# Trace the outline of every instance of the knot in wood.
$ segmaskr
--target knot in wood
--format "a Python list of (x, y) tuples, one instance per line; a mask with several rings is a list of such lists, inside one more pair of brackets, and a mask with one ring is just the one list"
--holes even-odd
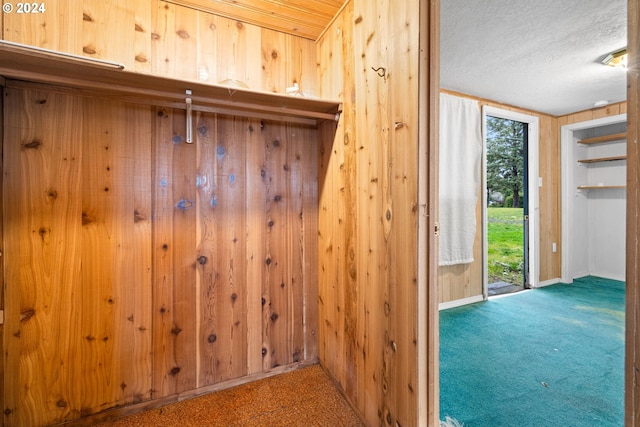
[(38, 139), (33, 139), (31, 142), (25, 143), (21, 146), (25, 149), (35, 149), (39, 148), (42, 144), (42, 141)]
[(208, 340), (209, 343), (213, 343), (216, 342), (217, 338), (217, 336), (216, 334), (213, 334), (209, 335), (207, 340)]
[(206, 264), (208, 260), (206, 256), (203, 255), (197, 258), (198, 262), (200, 265), (204, 265)]
[(25, 322), (32, 318), (35, 314), (35, 310), (33, 309), (29, 309), (21, 311), (20, 316), (20, 320), (21, 322)]

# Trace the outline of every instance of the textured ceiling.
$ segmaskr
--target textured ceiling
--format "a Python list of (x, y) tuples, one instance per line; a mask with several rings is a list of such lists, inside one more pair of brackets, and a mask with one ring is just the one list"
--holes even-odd
[(626, 0), (441, 0), (441, 84), (442, 88), (554, 115), (561, 115), (592, 108), (596, 101), (620, 102), (626, 99), (626, 73), (624, 69), (617, 69), (600, 64), (599, 60), (608, 53), (626, 46)]

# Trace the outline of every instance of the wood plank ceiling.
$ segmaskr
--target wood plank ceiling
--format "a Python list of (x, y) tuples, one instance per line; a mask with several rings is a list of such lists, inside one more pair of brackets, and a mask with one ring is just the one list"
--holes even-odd
[(164, 0), (168, 2), (200, 10), (262, 27), (314, 40), (318, 38), (348, 0)]

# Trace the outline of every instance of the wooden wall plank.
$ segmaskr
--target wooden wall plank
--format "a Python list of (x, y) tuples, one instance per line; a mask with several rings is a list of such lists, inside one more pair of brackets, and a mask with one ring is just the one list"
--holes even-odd
[[(347, 183), (352, 189), (344, 195), (350, 195), (355, 199), (346, 201), (347, 206), (356, 205), (361, 217), (357, 218), (355, 213), (349, 212), (345, 215), (347, 223), (354, 227), (353, 232), (347, 228), (346, 242), (348, 275), (345, 290), (344, 313), (345, 319), (345, 367), (351, 364), (358, 366), (358, 376), (364, 378), (364, 387), (357, 383), (347, 384), (346, 392), (357, 396), (358, 406), (363, 408), (365, 419), (388, 424), (393, 416), (387, 400), (394, 391), (391, 374), (396, 364), (390, 351), (391, 329), (391, 301), (389, 276), (396, 268), (389, 263), (391, 248), (389, 222), (386, 211), (391, 197), (391, 183), (393, 171), (391, 167), (389, 132), (389, 87), (386, 78), (379, 76), (372, 68), (389, 67), (388, 49), (390, 41), (384, 35), (396, 32), (389, 21), (389, 3), (385, 0), (374, 7), (364, 8), (362, 4), (353, 5), (355, 25), (353, 31), (354, 56), (355, 102), (359, 111), (355, 118), (356, 135), (349, 135), (349, 158), (345, 149), (344, 169), (351, 175)], [(362, 339), (365, 352), (358, 354), (357, 350), (358, 339)], [(359, 280), (371, 283), (359, 289)], [(372, 399), (367, 396), (366, 392), (374, 395)], [(371, 329), (379, 332), (370, 334)], [(356, 310), (360, 312), (360, 316), (356, 316)]]
[[(417, 109), (419, 42), (420, 26), (419, 18), (419, 6), (406, 2), (390, 2), (388, 6), (388, 20), (395, 36), (388, 39), (389, 91), (390, 108), (385, 131), (389, 136), (389, 195), (381, 213), (383, 225), (391, 238), (389, 260), (391, 267), (389, 273), (389, 316), (393, 318), (390, 327), (390, 340), (386, 348), (394, 363), (389, 365), (390, 386), (387, 399), (390, 414), (395, 423), (405, 425), (417, 422), (417, 349), (416, 345), (418, 312), (417, 297), (417, 243), (418, 148), (418, 122), (426, 119)], [(406, 94), (416, 94), (412, 102), (407, 102)], [(399, 256), (411, 253), (415, 256)], [(395, 70), (403, 70), (402, 74)]]
[(279, 92), (278, 88), (287, 87), (288, 81), (286, 73), (287, 58), (284, 55), (284, 44), (286, 41), (286, 37), (284, 34), (262, 29), (261, 34), (262, 43), (261, 54), (263, 75), (262, 77), (263, 87), (272, 92)]
[[(344, 367), (340, 365), (340, 356), (343, 352), (342, 330), (343, 321), (339, 313), (342, 308), (341, 294), (346, 270), (344, 266), (344, 226), (345, 198), (341, 193), (348, 188), (344, 179), (344, 152), (355, 129), (353, 123), (355, 113), (352, 98), (355, 92), (355, 80), (344, 76), (350, 76), (354, 70), (352, 56), (342, 54), (344, 49), (349, 49), (352, 37), (353, 8), (349, 4), (336, 19), (331, 29), (318, 42), (318, 58), (327, 58), (340, 57), (344, 59), (332, 61), (324, 60), (320, 61), (320, 91), (323, 96), (346, 100), (343, 113), (338, 123), (321, 123), (319, 138), (320, 156), (319, 160), (318, 257), (319, 358), (322, 365), (331, 374), (344, 390)], [(346, 396), (355, 408), (357, 396)], [(364, 381), (365, 377), (356, 374), (359, 381)]]
[(302, 255), (300, 270), (301, 283), (297, 284), (301, 293), (303, 311), (298, 313), (294, 326), (300, 322), (304, 325), (303, 332), (302, 354), (299, 360), (312, 361), (317, 360), (318, 354), (318, 218), (318, 132), (314, 129), (304, 127), (294, 131), (299, 132), (299, 136), (295, 139), (297, 148), (295, 158), (302, 187), (300, 193), (301, 202), (300, 213), (302, 219), (301, 228), (301, 236), (292, 235), (294, 239), (300, 240), (300, 248)]
[(265, 223), (270, 224), (265, 237), (265, 250), (263, 288), (263, 297), (265, 301), (263, 308), (263, 344), (266, 351), (263, 360), (263, 370), (287, 364), (292, 343), (284, 340), (291, 321), (289, 307), (290, 271), (289, 246), (287, 224), (289, 219), (288, 210), (291, 201), (286, 192), (287, 178), (285, 169), (288, 139), (284, 129), (276, 124), (264, 120), (263, 129), (265, 156), (262, 172), (265, 174), (262, 180), (265, 197)]
[(70, 356), (80, 354), (80, 343), (74, 339), (78, 334), (78, 307), (72, 303), (80, 297), (82, 286), (80, 269), (81, 213), (81, 126), (61, 126), (62, 118), (68, 115), (82, 118), (82, 103), (75, 97), (7, 89), (5, 100), (7, 126), (4, 143), (4, 191), (5, 235), (3, 256), (7, 284), (13, 284), (5, 297), (4, 363), (5, 371), (4, 396), (4, 421), (6, 425), (44, 425), (54, 421), (60, 422), (82, 411), (77, 399), (79, 392), (71, 385), (81, 383)]
[(83, 362), (77, 365), (77, 374), (84, 392), (80, 401), (84, 412), (95, 413), (101, 404), (113, 405), (118, 381), (115, 375), (118, 368), (112, 355), (116, 346), (112, 318), (120, 315), (120, 299), (115, 286), (116, 280), (113, 262), (117, 259), (115, 238), (119, 232), (115, 209), (114, 190), (117, 186), (115, 173), (115, 157), (118, 141), (122, 136), (110, 120), (110, 116), (115, 115), (117, 120), (123, 120), (121, 113), (113, 110), (113, 104), (89, 100), (84, 104), (83, 123), (92, 124), (82, 127), (82, 235), (81, 246), (83, 250), (81, 258), (82, 264), (79, 312), (80, 323), (80, 354)]
[(217, 17), (216, 31), (217, 35), (217, 58), (224, 58), (224, 60), (217, 60), (211, 65), (217, 74), (214, 82), (226, 84), (231, 81), (230, 85), (243, 84), (252, 89), (266, 89), (262, 82), (261, 39), (263, 30), (258, 27), (252, 26), (238, 21)]
[(300, 38), (295, 38), (289, 37), (285, 40), (287, 56), (287, 70), (285, 71), (286, 81), (285, 83), (287, 88), (292, 87), (297, 84), (299, 88), (300, 95), (305, 96), (318, 96), (317, 80), (313, 78), (308, 77), (313, 76), (317, 73), (316, 46), (311, 41)]
[[(543, 185), (539, 189), (539, 277), (540, 281), (553, 280), (561, 277), (561, 255), (562, 251), (561, 228), (561, 181), (560, 177), (561, 165), (561, 156), (558, 121), (555, 117), (539, 115), (539, 176), (542, 177)], [(556, 253), (551, 250), (554, 242), (557, 248)]]
[[(182, 7), (175, 8), (175, 26), (172, 30), (173, 48), (172, 57), (165, 58), (165, 62), (168, 58), (173, 64), (173, 71), (172, 76), (182, 79), (189, 80), (197, 80), (198, 76), (197, 59), (200, 42), (197, 38), (199, 21), (198, 17), (199, 13)], [(169, 37), (168, 31), (166, 36)]]
[(154, 318), (153, 322), (154, 342), (154, 360), (153, 397), (155, 398), (196, 388), (196, 313), (194, 309), (196, 300), (195, 276), (196, 268), (196, 226), (195, 173), (196, 167), (195, 146), (185, 144), (185, 129), (186, 117), (184, 111), (159, 109), (154, 135), (155, 167), (152, 183), (155, 189), (154, 210)]
[(152, 0), (144, 3), (138, 2), (132, 2), (131, 6), (133, 9), (134, 20), (133, 53), (133, 69), (137, 72), (151, 74), (152, 68), (152, 56), (151, 52), (153, 23), (152, 22), (152, 10), (157, 10), (157, 6), (158, 0)]
[(202, 229), (198, 234), (201, 240), (198, 252), (198, 270), (202, 275), (201, 302), (202, 323), (200, 337), (202, 366), (200, 376), (202, 386), (240, 377), (247, 374), (247, 323), (246, 274), (243, 265), (246, 255), (246, 247), (243, 243), (246, 232), (246, 215), (245, 208), (247, 179), (245, 157), (246, 145), (243, 137), (246, 131), (246, 120), (223, 116), (201, 116), (198, 122), (197, 142), (200, 152), (198, 174), (200, 224)]
[(205, 13), (198, 13), (197, 34), (194, 36), (198, 44), (197, 55), (197, 62), (196, 66), (197, 78), (200, 81), (207, 81), (213, 83), (218, 83), (216, 68), (218, 55), (218, 35), (220, 32), (218, 29), (218, 16)]
[(86, 0), (83, 2), (82, 39), (82, 53), (86, 56), (99, 59), (107, 59), (125, 65), (125, 69), (134, 69), (136, 44), (130, 41), (137, 39), (136, 30), (136, 14), (135, 10), (136, 4), (126, 0), (112, 0), (101, 2)]
[(246, 255), (247, 281), (247, 311), (253, 315), (247, 316), (247, 363), (248, 373), (252, 374), (263, 370), (263, 360), (266, 350), (263, 346), (263, 312), (266, 301), (263, 296), (263, 270), (266, 257), (265, 242), (269, 221), (265, 218), (264, 211), (266, 200), (263, 183), (263, 171), (265, 154), (264, 143), (261, 130), (262, 121), (253, 119), (248, 122), (245, 134), (246, 147), (246, 169), (247, 173), (246, 204), (247, 216), (246, 220), (247, 230), (246, 235), (247, 251)]
[[(123, 307), (120, 312), (121, 317), (114, 319), (116, 327), (127, 344), (120, 353), (120, 363), (123, 368), (123, 381), (119, 384), (123, 394), (119, 401), (129, 405), (150, 400), (152, 384), (152, 364), (149, 355), (152, 350), (152, 248), (150, 243), (152, 236), (152, 213), (151, 206), (152, 184), (151, 180), (152, 150), (152, 131), (151, 126), (152, 110), (148, 107), (126, 105), (124, 113), (125, 129), (125, 136), (120, 143), (120, 150), (117, 154), (118, 164), (125, 167), (118, 167), (118, 192), (115, 196), (120, 204), (124, 199), (128, 203), (120, 208), (119, 216), (127, 226), (122, 228), (117, 249), (117, 265), (127, 266), (121, 269), (116, 283), (124, 284), (120, 301)], [(133, 188), (129, 191), (133, 179)]]

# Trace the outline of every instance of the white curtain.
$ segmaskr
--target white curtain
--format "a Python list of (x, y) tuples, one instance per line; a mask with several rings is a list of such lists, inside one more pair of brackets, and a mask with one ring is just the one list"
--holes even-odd
[(476, 206), (479, 189), (482, 151), (481, 116), (479, 105), (476, 101), (441, 93), (440, 98), (439, 192), (439, 221), (440, 225), (439, 254), (440, 265), (464, 264), (473, 262), (473, 246), (476, 230)]

